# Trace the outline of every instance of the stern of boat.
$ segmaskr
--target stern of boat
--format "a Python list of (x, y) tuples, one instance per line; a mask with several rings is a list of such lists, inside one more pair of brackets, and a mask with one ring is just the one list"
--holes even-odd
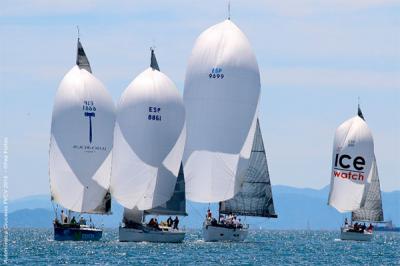
[(202, 230), (203, 238), (205, 242), (227, 241), (229, 241), (240, 242), (245, 240), (248, 234), (248, 227), (238, 228), (229, 228), (221, 226), (215, 226), (208, 223), (204, 223), (203, 226)]
[(185, 235), (185, 231), (176, 230), (170, 229), (172, 230), (159, 230), (145, 229), (147, 228), (141, 229), (133, 228), (119, 227), (119, 242), (145, 242), (168, 243), (180, 243), (184, 241)]
[(362, 232), (353, 232), (348, 229), (350, 228), (344, 227), (341, 228), (340, 239), (343, 240), (364, 241), (371, 241), (373, 237), (373, 233), (365, 230)]

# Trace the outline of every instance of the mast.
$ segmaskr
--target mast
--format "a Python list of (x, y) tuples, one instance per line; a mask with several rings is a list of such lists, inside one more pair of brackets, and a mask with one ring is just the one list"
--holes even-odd
[(231, 4), (229, 0), (228, 2), (228, 20), (232, 19), (231, 18)]
[(223, 202), (218, 202), (218, 222), (220, 222), (221, 210), (221, 203)]

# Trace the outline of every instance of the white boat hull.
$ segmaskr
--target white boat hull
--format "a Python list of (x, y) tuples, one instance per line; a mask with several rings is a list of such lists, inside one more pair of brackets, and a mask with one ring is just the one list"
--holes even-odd
[(248, 234), (248, 229), (246, 228), (228, 228), (219, 226), (215, 226), (204, 224), (202, 232), (204, 241), (208, 242), (223, 241), (244, 241), (246, 238)]
[(129, 228), (119, 227), (119, 242), (147, 242), (170, 243), (179, 243), (183, 241), (185, 237), (185, 232), (176, 230), (165, 231), (145, 230), (141, 229)]
[(341, 232), (340, 237), (341, 240), (345, 240), (364, 241), (371, 241), (373, 237), (373, 233), (371, 232), (365, 231), (361, 233), (359, 232), (351, 232), (346, 228), (341, 228)]

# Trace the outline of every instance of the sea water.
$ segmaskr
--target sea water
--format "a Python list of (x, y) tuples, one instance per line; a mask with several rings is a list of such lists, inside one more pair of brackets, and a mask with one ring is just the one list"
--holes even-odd
[[(192, 230), (187, 233), (184, 242), (179, 244), (159, 243), (118, 243), (118, 231), (109, 229), (104, 231), (102, 240), (97, 242), (75, 242), (71, 241), (61, 242), (53, 241), (53, 233), (51, 229), (9, 229), (8, 242), (7, 247), (9, 264), (42, 265), (73, 264), (124, 265), (128, 264), (139, 265), (284, 265), (292, 264), (309, 265), (400, 265), (400, 233), (376, 233), (372, 242), (339, 241), (339, 231), (250, 231), (248, 237), (245, 242), (237, 243), (224, 242), (208, 243), (201, 240), (201, 230)], [(1, 255), (4, 259), (4, 241), (2, 243)]]

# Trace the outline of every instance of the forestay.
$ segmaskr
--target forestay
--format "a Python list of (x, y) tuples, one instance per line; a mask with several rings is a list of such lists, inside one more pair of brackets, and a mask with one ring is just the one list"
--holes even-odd
[(176, 215), (187, 216), (186, 210), (185, 189), (185, 185), (183, 168), (182, 164), (181, 164), (175, 187), (174, 192), (171, 198), (165, 203), (161, 205), (151, 209), (145, 211), (145, 214), (164, 215)]
[(257, 120), (257, 125), (250, 157), (250, 163), (244, 178), (244, 181), (238, 193), (231, 200), (220, 202), (220, 213), (227, 214), (231, 213), (239, 215), (266, 217), (271, 217), (276, 218), (277, 216), (275, 212), (272, 194), (271, 185), (268, 169), (266, 154), (258, 119)]
[(339, 212), (353, 211), (363, 207), (365, 203), (366, 193), (368, 190), (374, 170), (372, 166), (374, 159), (374, 147), (372, 135), (365, 121), (360, 116), (356, 116), (342, 123), (336, 130), (333, 147), (332, 161), (331, 188), (329, 196), (329, 205), (334, 206)]
[(110, 196), (108, 192), (110, 183), (111, 161), (111, 155), (113, 140), (113, 132), (115, 120), (115, 110), (111, 96), (101, 82), (90, 73), (90, 64), (78, 39), (77, 66), (73, 67), (64, 77), (56, 93), (52, 117), (49, 162), (50, 183), (52, 199), (62, 206), (72, 211), (90, 213), (104, 213), (110, 211)]
[(151, 67), (147, 69), (135, 78), (122, 95), (117, 108), (117, 120), (115, 129), (111, 187), (112, 194), (118, 202), (126, 208), (131, 209), (147, 210), (163, 204), (171, 198), (174, 190), (182, 158), (186, 135), (185, 126), (185, 111), (182, 99), (173, 82), (164, 74), (158, 70), (158, 65), (155, 60), (154, 52), (152, 51)]
[(230, 19), (206, 29), (197, 39), (188, 64), (185, 81), (184, 100), (187, 113), (186, 121), (187, 125), (187, 141), (184, 154), (184, 167), (187, 199), (199, 202), (217, 202), (232, 198), (238, 191), (248, 165), (256, 123), (257, 108), (260, 92), (260, 76), (257, 62), (248, 40), (241, 30)]

